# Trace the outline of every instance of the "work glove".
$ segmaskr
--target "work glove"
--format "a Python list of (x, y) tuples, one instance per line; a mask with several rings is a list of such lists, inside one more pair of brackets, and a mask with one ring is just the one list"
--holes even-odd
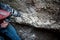
[(15, 10), (14, 8), (10, 7), (10, 5), (2, 3), (0, 3), (0, 8), (7, 11), (11, 13), (11, 16), (20, 17), (22, 15), (18, 12), (20, 11)]

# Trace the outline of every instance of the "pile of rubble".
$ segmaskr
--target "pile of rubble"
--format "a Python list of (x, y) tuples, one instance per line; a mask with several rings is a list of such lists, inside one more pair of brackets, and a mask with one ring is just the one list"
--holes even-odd
[[(20, 12), (21, 16), (22, 17), (15, 17), (14, 21), (15, 19), (15, 22), (22, 24), (20, 23), (24, 23), (29, 24), (35, 26), (33, 27), (41, 28), (54, 29), (60, 29), (60, 24), (59, 26), (60, 22), (59, 20), (60, 20), (59, 14), (60, 16), (59, 12), (60, 14), (59, 10), (60, 12), (60, 6), (59, 5), (60, 1), (58, 0), (28, 0), (30, 1), (26, 0), (13, 0), (15, 1), (10, 0), (12, 1), (7, 1), (8, 5), (9, 4), (13, 7), (15, 8)], [(13, 5), (14, 5), (15, 6), (13, 6)]]

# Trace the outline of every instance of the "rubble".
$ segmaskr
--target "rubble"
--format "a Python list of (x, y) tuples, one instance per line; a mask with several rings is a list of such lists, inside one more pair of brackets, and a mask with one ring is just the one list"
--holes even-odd
[[(37, 28), (41, 28), (52, 29), (60, 29), (60, 24), (59, 26), (60, 22), (59, 19), (60, 21), (60, 13), (59, 15), (60, 11), (59, 13), (60, 9), (60, 4), (59, 6), (60, 1), (58, 0), (28, 0), (30, 1), (26, 0), (16, 0), (14, 1), (11, 2), (11, 1), (6, 2), (9, 4), (14, 8), (16, 8), (21, 14), (21, 16), (19, 17), (15, 17), (14, 21), (21, 24), (22, 23), (24, 23), (32, 25)], [(13, 7), (13, 5), (14, 5), (14, 6)]]
[[(9, 1), (3, 0), (0, 1), (5, 1), (4, 3), (6, 3), (10, 5), (11, 5), (12, 8), (14, 8), (20, 12), (21, 16), (19, 17), (13, 17), (11, 18), (12, 22), (13, 22), (16, 23), (15, 22), (20, 24), (16, 24), (13, 25), (16, 29), (19, 35), (21, 36), (22, 40), (59, 40), (60, 38), (60, 11), (59, 13), (60, 9), (60, 0), (7, 0)], [(12, 23), (12, 24), (13, 24), (14, 23)], [(26, 24), (26, 25), (25, 26), (25, 24)], [(54, 29), (54, 30), (53, 31), (53, 29)]]
[[(45, 13), (46, 14), (42, 13), (38, 13), (37, 15), (37, 12), (33, 10), (32, 9), (32, 13), (27, 13), (19, 12), (21, 13), (21, 17), (16, 17), (15, 19), (17, 23), (23, 23), (21, 22), (25, 23), (30, 24), (38, 28), (49, 28), (49, 29), (51, 28), (53, 27), (51, 27), (47, 25), (51, 25), (56, 22), (54, 20), (50, 20), (50, 18), (51, 16)], [(38, 16), (38, 14), (39, 14), (39, 15)], [(48, 26), (49, 27), (47, 27), (47, 26)], [(54, 26), (53, 28), (54, 29)]]

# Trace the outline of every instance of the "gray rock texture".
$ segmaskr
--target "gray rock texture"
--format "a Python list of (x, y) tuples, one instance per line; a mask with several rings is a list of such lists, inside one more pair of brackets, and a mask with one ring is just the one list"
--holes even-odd
[[(11, 18), (13, 23), (14, 21), (15, 24), (11, 23), (13, 24), (13, 27), (14, 25), (18, 33), (22, 39), (23, 40), (60, 40), (60, 11), (59, 13), (60, 9), (60, 0), (7, 0), (9, 1), (4, 0), (0, 0), (0, 1), (8, 4), (12, 6), (10, 7), (12, 7), (19, 11), (21, 15), (20, 17), (16, 17), (12, 16)], [(17, 22), (19, 24), (16, 24)], [(47, 29), (48, 29), (48, 30), (47, 31)], [(53, 31), (53, 29), (54, 29), (54, 30)], [(58, 30), (57, 31), (57, 29), (58, 29)]]
[[(60, 0), (16, 0), (12, 1), (13, 0), (5, 2), (9, 4), (14, 8), (16, 9), (21, 13), (21, 17), (16, 17), (15, 16), (14, 21), (21, 24), (22, 23), (24, 23), (32, 25), (35, 27), (40, 28), (53, 29), (60, 29), (60, 11), (59, 13), (60, 9), (60, 3), (59, 5), (60, 1)], [(3, 1), (4, 0), (2, 0), (2, 1)]]

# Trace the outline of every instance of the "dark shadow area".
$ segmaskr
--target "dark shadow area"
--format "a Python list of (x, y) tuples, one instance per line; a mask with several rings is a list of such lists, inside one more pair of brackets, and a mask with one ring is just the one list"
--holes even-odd
[(37, 28), (33, 27), (33, 26), (25, 24), (14, 24), (15, 27), (19, 35), (21, 36), (22, 40), (60, 40), (60, 31), (59, 30), (49, 29)]

